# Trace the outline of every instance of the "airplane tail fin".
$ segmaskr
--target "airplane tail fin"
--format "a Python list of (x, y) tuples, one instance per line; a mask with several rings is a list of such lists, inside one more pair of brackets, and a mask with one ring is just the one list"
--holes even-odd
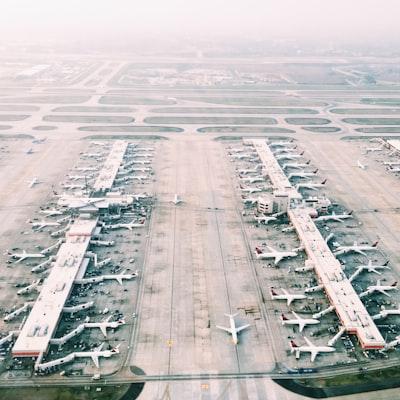
[(395, 287), (396, 287), (398, 282), (396, 281), (390, 286)]
[(291, 341), (289, 343), (292, 350), (293, 351), (299, 347), (293, 340), (289, 340)]
[(256, 247), (255, 250), (257, 254), (262, 254), (262, 250), (258, 247)]
[(300, 155), (304, 155), (304, 151), (303, 150), (300, 154)]
[(283, 321), (287, 321), (288, 319), (282, 312), (281, 316), (281, 320)]
[(239, 314), (237, 313), (231, 314), (227, 313), (223, 314), (229, 318), (233, 317), (231, 318), (233, 318), (237, 316)]
[(379, 242), (380, 241), (377, 241), (373, 243), (372, 246), (373, 247), (377, 247), (377, 246)]
[(310, 164), (311, 160), (309, 160), (305, 163), (308, 165)]
[(318, 172), (318, 168), (314, 170), (313, 173), (316, 174)]
[(277, 294), (274, 289), (275, 288), (271, 288), (270, 291), (270, 292), (272, 296), (276, 296)]
[(320, 183), (323, 185), (327, 182), (327, 178)]

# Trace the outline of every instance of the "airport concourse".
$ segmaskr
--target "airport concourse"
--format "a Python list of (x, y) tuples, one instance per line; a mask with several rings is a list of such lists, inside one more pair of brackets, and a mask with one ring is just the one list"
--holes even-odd
[(246, 7), (222, 1), (190, 5), (173, 0), (167, 5), (157, 0), (138, 5), (123, 0), (124, 6), (104, 0), (53, 4), (47, 0), (40, 0), (35, 8), (25, 0), (5, 1), (0, 12), (0, 400), (158, 400), (177, 399), (298, 400), (325, 398), (345, 400), (400, 399), (400, 287), (400, 79), (397, 20), (399, 6), (368, 1), (355, 5), (341, 1), (323, 7), (313, 0), (301, 2), (254, 2)]

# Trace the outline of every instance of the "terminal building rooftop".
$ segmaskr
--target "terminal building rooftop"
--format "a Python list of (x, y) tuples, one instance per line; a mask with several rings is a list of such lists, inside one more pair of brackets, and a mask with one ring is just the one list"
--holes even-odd
[(117, 140), (114, 144), (93, 186), (94, 191), (99, 192), (104, 192), (110, 190), (113, 184), (119, 168), (121, 164), (127, 148), (128, 144), (126, 141), (121, 140)]
[(47, 352), (50, 340), (54, 335), (65, 304), (69, 296), (75, 280), (78, 273), (82, 268), (87, 266), (85, 255), (92, 235), (95, 230), (97, 223), (97, 218), (95, 219), (79, 219), (72, 224), (66, 236), (66, 242), (62, 244), (57, 254), (55, 263), (49, 275), (44, 281), (39, 295), (12, 349), (12, 355), (15, 357), (37, 357)]
[[(318, 278), (319, 284), (323, 285), (326, 295), (334, 309), (345, 331), (351, 334), (356, 334), (363, 349), (380, 349), (384, 347), (385, 341), (377, 327), (343, 270), (340, 263), (333, 254), (310, 216), (310, 209), (303, 207), (297, 202), (291, 202), (288, 211), (288, 216), (295, 229), (308, 257), (307, 262), (311, 263)], [(254, 139), (253, 143), (263, 163), (267, 173), (274, 186), (282, 193), (286, 192), (290, 199), (301, 200), (302, 196), (290, 183), (271, 150), (264, 139)]]

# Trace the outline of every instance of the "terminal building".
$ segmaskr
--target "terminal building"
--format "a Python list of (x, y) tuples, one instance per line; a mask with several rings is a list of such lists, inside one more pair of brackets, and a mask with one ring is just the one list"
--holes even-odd
[(252, 142), (257, 151), (260, 158), (264, 165), (266, 172), (274, 187), (274, 193), (285, 193), (289, 199), (287, 213), (292, 224), (295, 229), (308, 257), (306, 264), (313, 267), (319, 282), (322, 286), (331, 305), (330, 309), (335, 311), (343, 327), (343, 331), (356, 335), (363, 349), (382, 349), (385, 345), (385, 341), (376, 325), (343, 270), (340, 263), (333, 254), (310, 216), (310, 208), (306, 206), (301, 194), (290, 183), (265, 140), (255, 138)]

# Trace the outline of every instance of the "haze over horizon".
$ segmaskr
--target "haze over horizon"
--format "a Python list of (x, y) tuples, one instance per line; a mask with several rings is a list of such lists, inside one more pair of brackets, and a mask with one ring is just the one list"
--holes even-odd
[(3, 0), (0, 4), (0, 45), (21, 41), (31, 43), (55, 41), (59, 43), (75, 41), (96, 45), (105, 42), (118, 42), (125, 40), (141, 42), (155, 37), (188, 40), (216, 40), (234, 38), (244, 38), (264, 40), (294, 39), (307, 42), (330, 41), (338, 41), (342, 43), (370, 43), (375, 45), (381, 41), (388, 43), (394, 43), (400, 39), (400, 26), (397, 22), (400, 8), (398, 0), (386, 0), (384, 8), (380, 0), (356, 0), (351, 2), (343, 0), (328, 3), (317, 0), (309, 0), (299, 1), (293, 0), (271, 1), (249, 0), (245, 2), (234, 0), (204, 0), (200, 2), (151, 0), (144, 2), (124, 0), (111, 1), (107, 0), (74, 0), (64, 1), (40, 0), (33, 2), (29, 0)]

